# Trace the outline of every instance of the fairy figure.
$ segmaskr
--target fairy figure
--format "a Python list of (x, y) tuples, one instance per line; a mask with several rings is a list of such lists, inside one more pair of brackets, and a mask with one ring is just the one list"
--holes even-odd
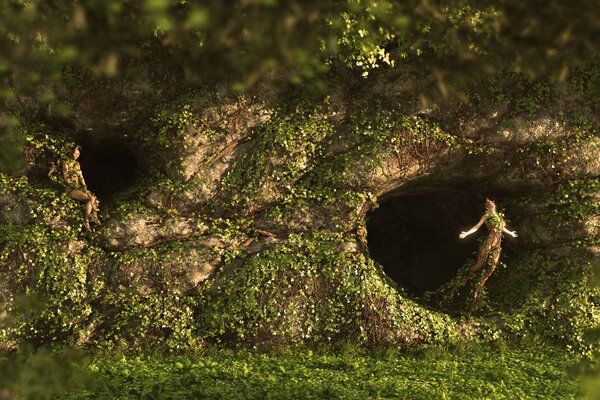
[(489, 234), (481, 243), (477, 256), (473, 264), (466, 264), (460, 269), (455, 277), (434, 292), (427, 293), (425, 297), (429, 302), (441, 306), (446, 309), (452, 309), (466, 307), (467, 315), (474, 310), (478, 303), (487, 281), (496, 269), (500, 257), (503, 232), (517, 238), (517, 233), (507, 229), (503, 213), (497, 211), (495, 203), (489, 199), (485, 200), (485, 212), (477, 224), (467, 231), (461, 232), (458, 236), (462, 239), (476, 232), (485, 223), (488, 229)]
[(502, 234), (505, 233), (513, 237), (518, 237), (516, 231), (512, 231), (507, 229), (503, 213), (497, 211), (495, 203), (489, 199), (485, 199), (485, 206), (486, 210), (478, 223), (469, 230), (461, 232), (458, 236), (462, 239), (474, 233), (485, 223), (489, 233), (486, 239), (481, 243), (475, 263), (470, 267), (462, 280), (461, 286), (465, 285), (477, 271), (486, 265), (486, 269), (475, 284), (471, 293), (470, 304), (467, 311), (471, 311), (475, 305), (484, 287), (486, 282), (496, 269), (500, 256), (501, 250)]
[[(62, 173), (64, 181), (66, 185), (66, 194), (72, 199), (85, 202), (84, 215), (84, 223), (83, 225), (86, 230), (90, 230), (90, 218), (96, 225), (101, 225), (97, 215), (98, 211), (98, 200), (87, 188), (79, 162), (76, 160), (80, 157), (81, 147), (77, 144), (72, 150), (68, 158), (62, 160)], [(51, 168), (48, 174), (49, 178), (58, 168), (57, 164), (52, 164)]]

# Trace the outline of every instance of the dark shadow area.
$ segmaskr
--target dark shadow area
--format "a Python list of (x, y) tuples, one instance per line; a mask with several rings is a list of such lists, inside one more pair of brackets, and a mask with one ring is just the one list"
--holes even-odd
[(82, 149), (79, 160), (88, 188), (102, 201), (110, 200), (115, 194), (128, 188), (133, 185), (140, 172), (140, 167), (137, 161), (134, 157), (128, 150), (126, 142), (114, 139), (101, 143), (86, 143), (86, 141), (81, 141)]
[(484, 211), (483, 200), (472, 196), (436, 194), (420, 194), (389, 197), (380, 203), (379, 207), (367, 214), (368, 247), (371, 257), (382, 265), (386, 274), (400, 286), (417, 295), (436, 289), (453, 278), (462, 265), (470, 259), (478, 249), (478, 238), (488, 233), (484, 225), (477, 233), (461, 240), (458, 236), (461, 231), (467, 230), (478, 222)]

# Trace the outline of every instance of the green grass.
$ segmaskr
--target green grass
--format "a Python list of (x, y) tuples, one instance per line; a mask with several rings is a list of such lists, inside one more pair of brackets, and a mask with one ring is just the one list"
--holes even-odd
[(531, 346), (527, 348), (474, 348), (470, 349), (431, 347), (409, 352), (402, 352), (393, 350), (369, 352), (348, 349), (334, 352), (304, 350), (269, 353), (217, 350), (196, 355), (174, 356), (97, 356), (85, 366), (93, 375), (89, 384), (66, 393), (62, 398), (77, 399), (379, 399), (561, 399), (582, 398), (579, 390), (581, 379), (568, 372), (579, 361), (576, 356), (557, 349), (540, 346)]

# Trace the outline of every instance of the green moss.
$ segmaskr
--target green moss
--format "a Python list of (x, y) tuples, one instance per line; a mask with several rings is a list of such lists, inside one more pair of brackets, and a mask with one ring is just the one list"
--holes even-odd
[[(580, 361), (578, 357), (555, 348), (534, 344), (511, 347), (473, 345), (469, 346), (428, 346), (413, 352), (388, 351), (364, 352), (350, 347), (337, 351), (306, 349), (284, 352), (236, 352), (217, 349), (201, 353), (175, 356), (145, 355), (99, 355), (81, 368), (94, 376), (96, 385), (76, 386), (69, 382), (64, 399), (113, 399), (116, 392), (123, 399), (139, 399), (141, 394), (148, 397), (178, 399), (196, 398), (219, 399), (275, 399), (280, 400), (292, 398), (313, 399), (364, 399), (368, 398), (425, 400), (473, 398), (506, 399), (558, 398), (571, 399), (580, 397), (580, 378), (569, 373), (569, 368)], [(27, 375), (18, 373), (10, 386), (19, 394), (30, 392), (25, 384)], [(35, 363), (29, 362), (18, 372)]]
[(489, 101), (496, 107), (501, 109), (506, 107), (507, 111), (502, 116), (503, 121), (510, 121), (517, 117), (524, 117), (530, 119), (539, 114), (556, 96), (558, 92), (558, 86), (547, 80), (536, 80), (532, 79), (525, 73), (506, 72), (496, 74), (486, 79), (484, 83), (485, 88), (482, 94), (477, 94), (477, 98)]
[(564, 223), (571, 221), (583, 222), (590, 218), (600, 215), (600, 201), (597, 200), (596, 195), (600, 190), (600, 177), (594, 179), (572, 180), (560, 185), (552, 192), (548, 194), (545, 200), (545, 207), (547, 212), (542, 215), (542, 218), (554, 220), (560, 220)]
[(226, 135), (219, 124), (215, 125), (209, 125), (197, 110), (203, 104), (202, 99), (207, 95), (201, 90), (186, 93), (173, 102), (162, 105), (142, 128), (134, 134), (132, 139), (142, 148), (146, 150), (148, 158), (156, 171), (148, 171), (153, 173), (158, 171), (164, 173), (168, 173), (170, 177), (178, 181), (184, 181), (185, 161), (185, 156), (188, 151), (189, 141), (200, 132), (211, 140), (218, 140)]
[(339, 130), (328, 139), (327, 146), (342, 145), (349, 147), (340, 154), (332, 154), (324, 153), (322, 157), (315, 165), (303, 182), (305, 186), (318, 188), (343, 185), (351, 177), (355, 175), (357, 166), (373, 171), (382, 164), (382, 152), (388, 152), (407, 159), (422, 160), (430, 156), (442, 147), (454, 146), (457, 142), (455, 137), (443, 131), (439, 125), (424, 118), (413, 116), (397, 116), (391, 112), (379, 109), (365, 111), (362, 115), (353, 118), (345, 128)]
[(595, 118), (600, 101), (600, 64), (600, 58), (596, 57), (587, 64), (573, 69), (568, 83), (567, 94), (573, 98), (572, 102), (573, 104), (568, 111), (568, 119), (571, 126), (588, 131), (592, 131), (599, 128)]
[(298, 109), (294, 115), (275, 114), (267, 123), (255, 129), (253, 135), (256, 141), (256, 147), (253, 152), (240, 158), (222, 182), (223, 189), (230, 193), (233, 204), (245, 206), (263, 196), (278, 197), (290, 189), (297, 179), (311, 167), (314, 159), (320, 155), (322, 150), (321, 141), (332, 134), (333, 126), (327, 119), (320, 107), (308, 110)]
[(502, 319), (501, 328), (507, 335), (521, 338), (538, 336), (547, 341), (551, 341), (587, 356), (593, 355), (594, 347), (586, 338), (588, 331), (600, 325), (600, 293), (590, 285), (591, 269), (589, 265), (582, 265), (570, 259), (549, 256), (541, 252), (534, 252), (526, 257), (512, 262), (507, 269), (498, 272), (490, 291), (490, 298), (497, 310), (502, 310), (498, 315)]
[(92, 247), (73, 254), (67, 254), (68, 245), (77, 239), (77, 232), (71, 229), (61, 230), (52, 230), (42, 225), (28, 226), (2, 226), (0, 262), (4, 279), (8, 280), (13, 298), (9, 304), (12, 314), (9, 324), (2, 332), (3, 340), (30, 341), (37, 343), (52, 343), (65, 344), (78, 342), (90, 333), (85, 330), (92, 314), (91, 303), (103, 287), (102, 280), (88, 280), (89, 267), (103, 252)]
[(189, 93), (182, 96), (173, 103), (167, 104), (159, 108), (155, 114), (143, 128), (136, 133), (135, 137), (141, 145), (146, 146), (156, 151), (171, 149), (182, 144), (188, 137), (189, 130), (195, 127), (198, 122), (197, 117), (191, 109), (191, 105), (194, 97), (193, 93)]
[(178, 140), (185, 141), (187, 137), (188, 130), (195, 126), (196, 119), (195, 115), (191, 111), (191, 106), (185, 103), (178, 111), (170, 112), (163, 110), (159, 111), (157, 115), (151, 119), (152, 132), (149, 134), (150, 138), (146, 137), (146, 140), (152, 140), (153, 143), (167, 149), (176, 144)]
[(354, 340), (364, 343), (381, 343), (396, 342), (402, 334), (407, 343), (426, 340), (448, 340), (453, 334), (449, 317), (429, 311), (415, 303), (400, 296), (389, 280), (372, 262), (361, 254), (340, 251), (342, 245), (354, 239), (337, 234), (317, 232), (311, 235), (291, 235), (288, 240), (242, 261), (221, 269), (203, 288), (199, 301), (198, 313), (199, 335), (211, 341), (230, 343), (258, 343), (269, 346), (280, 343), (325, 342), (340, 340)]
[[(166, 286), (156, 293), (146, 293), (138, 287), (121, 284), (112, 287), (110, 291), (104, 293), (100, 305), (110, 312), (104, 318), (98, 332), (95, 345), (99, 347), (108, 349), (149, 348), (170, 351), (196, 349), (201, 345), (193, 332), (194, 326), (193, 311), (195, 307), (194, 300), (187, 296), (170, 292)], [(163, 281), (165, 276), (160, 274), (161, 270), (155, 270), (153, 274), (146, 270), (147, 278)]]
[(310, 215), (316, 208), (320, 209), (321, 215), (316, 215), (322, 221), (306, 221), (310, 224), (317, 222), (325, 223), (330, 226), (332, 230), (346, 232), (364, 222), (364, 216), (360, 213), (368, 211), (362, 206), (375, 207), (371, 194), (367, 192), (362, 192), (332, 188), (323, 188), (309, 189), (297, 184), (276, 204), (268, 209), (266, 213), (270, 223), (286, 226), (292, 226), (296, 223), (302, 222), (302, 216)]
[(58, 187), (44, 186), (30, 182), (26, 177), (10, 177), (0, 173), (0, 193), (13, 193), (21, 204), (13, 206), (9, 205), (6, 211), (10, 211), (12, 207), (24, 206), (29, 217), (43, 224), (50, 225), (68, 224), (63, 229), (71, 230), (73, 226), (80, 226), (83, 221), (83, 212), (77, 203), (71, 199)]

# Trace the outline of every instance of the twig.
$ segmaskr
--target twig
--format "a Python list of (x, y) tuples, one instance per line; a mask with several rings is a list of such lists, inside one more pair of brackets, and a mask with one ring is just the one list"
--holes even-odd
[(263, 236), (268, 237), (275, 237), (277, 236), (273, 233), (265, 230), (257, 229), (256, 228), (256, 232)]

